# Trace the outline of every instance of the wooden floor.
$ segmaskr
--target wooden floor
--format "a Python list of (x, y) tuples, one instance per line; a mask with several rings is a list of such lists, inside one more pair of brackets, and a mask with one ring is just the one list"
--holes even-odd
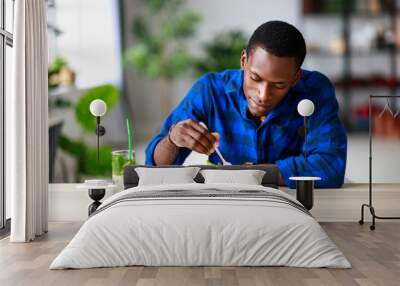
[(356, 223), (326, 223), (322, 225), (329, 235), (352, 263), (353, 268), (348, 270), (332, 269), (312, 269), (281, 267), (133, 267), (90, 269), (84, 270), (48, 270), (48, 266), (55, 257), (59, 253), (80, 227), (78, 223), (57, 223), (51, 224), (49, 233), (43, 237), (31, 243), (25, 244), (10, 244), (7, 238), (0, 241), (0, 286), (13, 285), (66, 285), (70, 286), (81, 285), (165, 285), (169, 286), (188, 285), (291, 285), (384, 285), (400, 285), (400, 223), (392, 222), (378, 222), (375, 232), (369, 230), (368, 225), (361, 226)]

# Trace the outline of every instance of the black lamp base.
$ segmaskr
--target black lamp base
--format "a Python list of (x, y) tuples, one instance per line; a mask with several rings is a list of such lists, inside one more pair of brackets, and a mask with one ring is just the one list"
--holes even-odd
[(89, 189), (88, 192), (90, 198), (95, 201), (88, 207), (88, 213), (89, 217), (93, 212), (95, 212), (97, 209), (101, 204), (100, 200), (105, 196), (106, 189), (102, 188), (104, 189)]
[(296, 199), (303, 204), (303, 205), (307, 210), (311, 210), (313, 206), (314, 200), (314, 181), (310, 180), (311, 181), (304, 180), (306, 181), (296, 181)]

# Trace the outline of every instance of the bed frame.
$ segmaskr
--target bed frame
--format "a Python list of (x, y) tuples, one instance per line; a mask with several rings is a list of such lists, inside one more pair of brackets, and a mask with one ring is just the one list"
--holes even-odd
[[(200, 170), (209, 169), (234, 170), (250, 170), (248, 169), (262, 170), (266, 171), (266, 172), (262, 180), (262, 185), (269, 187), (278, 188), (279, 173), (278, 169), (276, 165), (270, 164), (258, 164), (256, 165), (220, 165), (216, 166), (206, 165), (189, 165), (192, 166), (199, 167), (202, 169)], [(139, 177), (135, 170), (136, 167), (159, 168), (166, 167), (183, 168), (188, 166), (176, 165), (163, 165), (157, 166), (143, 165), (125, 166), (124, 173), (124, 189), (135, 187), (138, 185)], [(204, 178), (199, 172), (194, 179), (197, 183), (204, 183)]]

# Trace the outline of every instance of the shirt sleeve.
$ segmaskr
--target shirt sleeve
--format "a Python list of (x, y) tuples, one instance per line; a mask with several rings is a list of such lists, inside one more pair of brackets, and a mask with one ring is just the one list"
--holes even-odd
[[(151, 139), (146, 149), (146, 156), (145, 165), (155, 165), (154, 158), (154, 152), (157, 145), (168, 133), (171, 126), (176, 123), (184, 120), (191, 119), (198, 121), (202, 121), (208, 125), (208, 116), (210, 113), (210, 99), (213, 91), (210, 79), (210, 74), (206, 74), (199, 79), (189, 90), (187, 94), (173, 111), (172, 111), (164, 122), (159, 133)], [(181, 165), (189, 154), (191, 153), (191, 149), (180, 147), (175, 161), (171, 164), (176, 165)]]
[[(315, 108), (315, 113), (308, 118), (306, 143), (303, 146), (303, 154), (296, 156), (283, 159), (275, 162), (278, 167), (287, 186), (291, 188), (295, 188), (295, 182), (288, 178), (292, 176), (314, 176), (321, 177), (321, 180), (315, 182), (315, 187), (320, 188), (338, 188), (342, 186), (344, 181), (347, 151), (347, 136), (343, 125), (340, 120), (338, 113), (338, 104), (335, 95), (334, 87), (326, 77), (322, 77), (322, 82), (324, 82), (323, 86), (320, 85), (311, 92), (309, 98), (314, 102)], [(303, 156), (306, 151), (307, 157)], [(320, 98), (314, 101), (313, 98)]]

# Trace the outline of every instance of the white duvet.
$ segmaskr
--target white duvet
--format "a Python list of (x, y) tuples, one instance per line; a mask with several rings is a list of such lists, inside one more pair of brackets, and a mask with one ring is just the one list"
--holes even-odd
[[(313, 217), (288, 204), (255, 198), (177, 197), (179, 198), (155, 198), (123, 201), (110, 205), (87, 220), (72, 240), (50, 265), (51, 269), (105, 267), (136, 265), (157, 266), (277, 266), (351, 268), (350, 264)], [(296, 202), (292, 197), (276, 189), (253, 185), (223, 184), (194, 184), (156, 185), (158, 186), (140, 186), (123, 191), (105, 200), (100, 208), (132, 192), (180, 190), (201, 190), (213, 188), (219, 191), (260, 190), (273, 194), (277, 194)]]

